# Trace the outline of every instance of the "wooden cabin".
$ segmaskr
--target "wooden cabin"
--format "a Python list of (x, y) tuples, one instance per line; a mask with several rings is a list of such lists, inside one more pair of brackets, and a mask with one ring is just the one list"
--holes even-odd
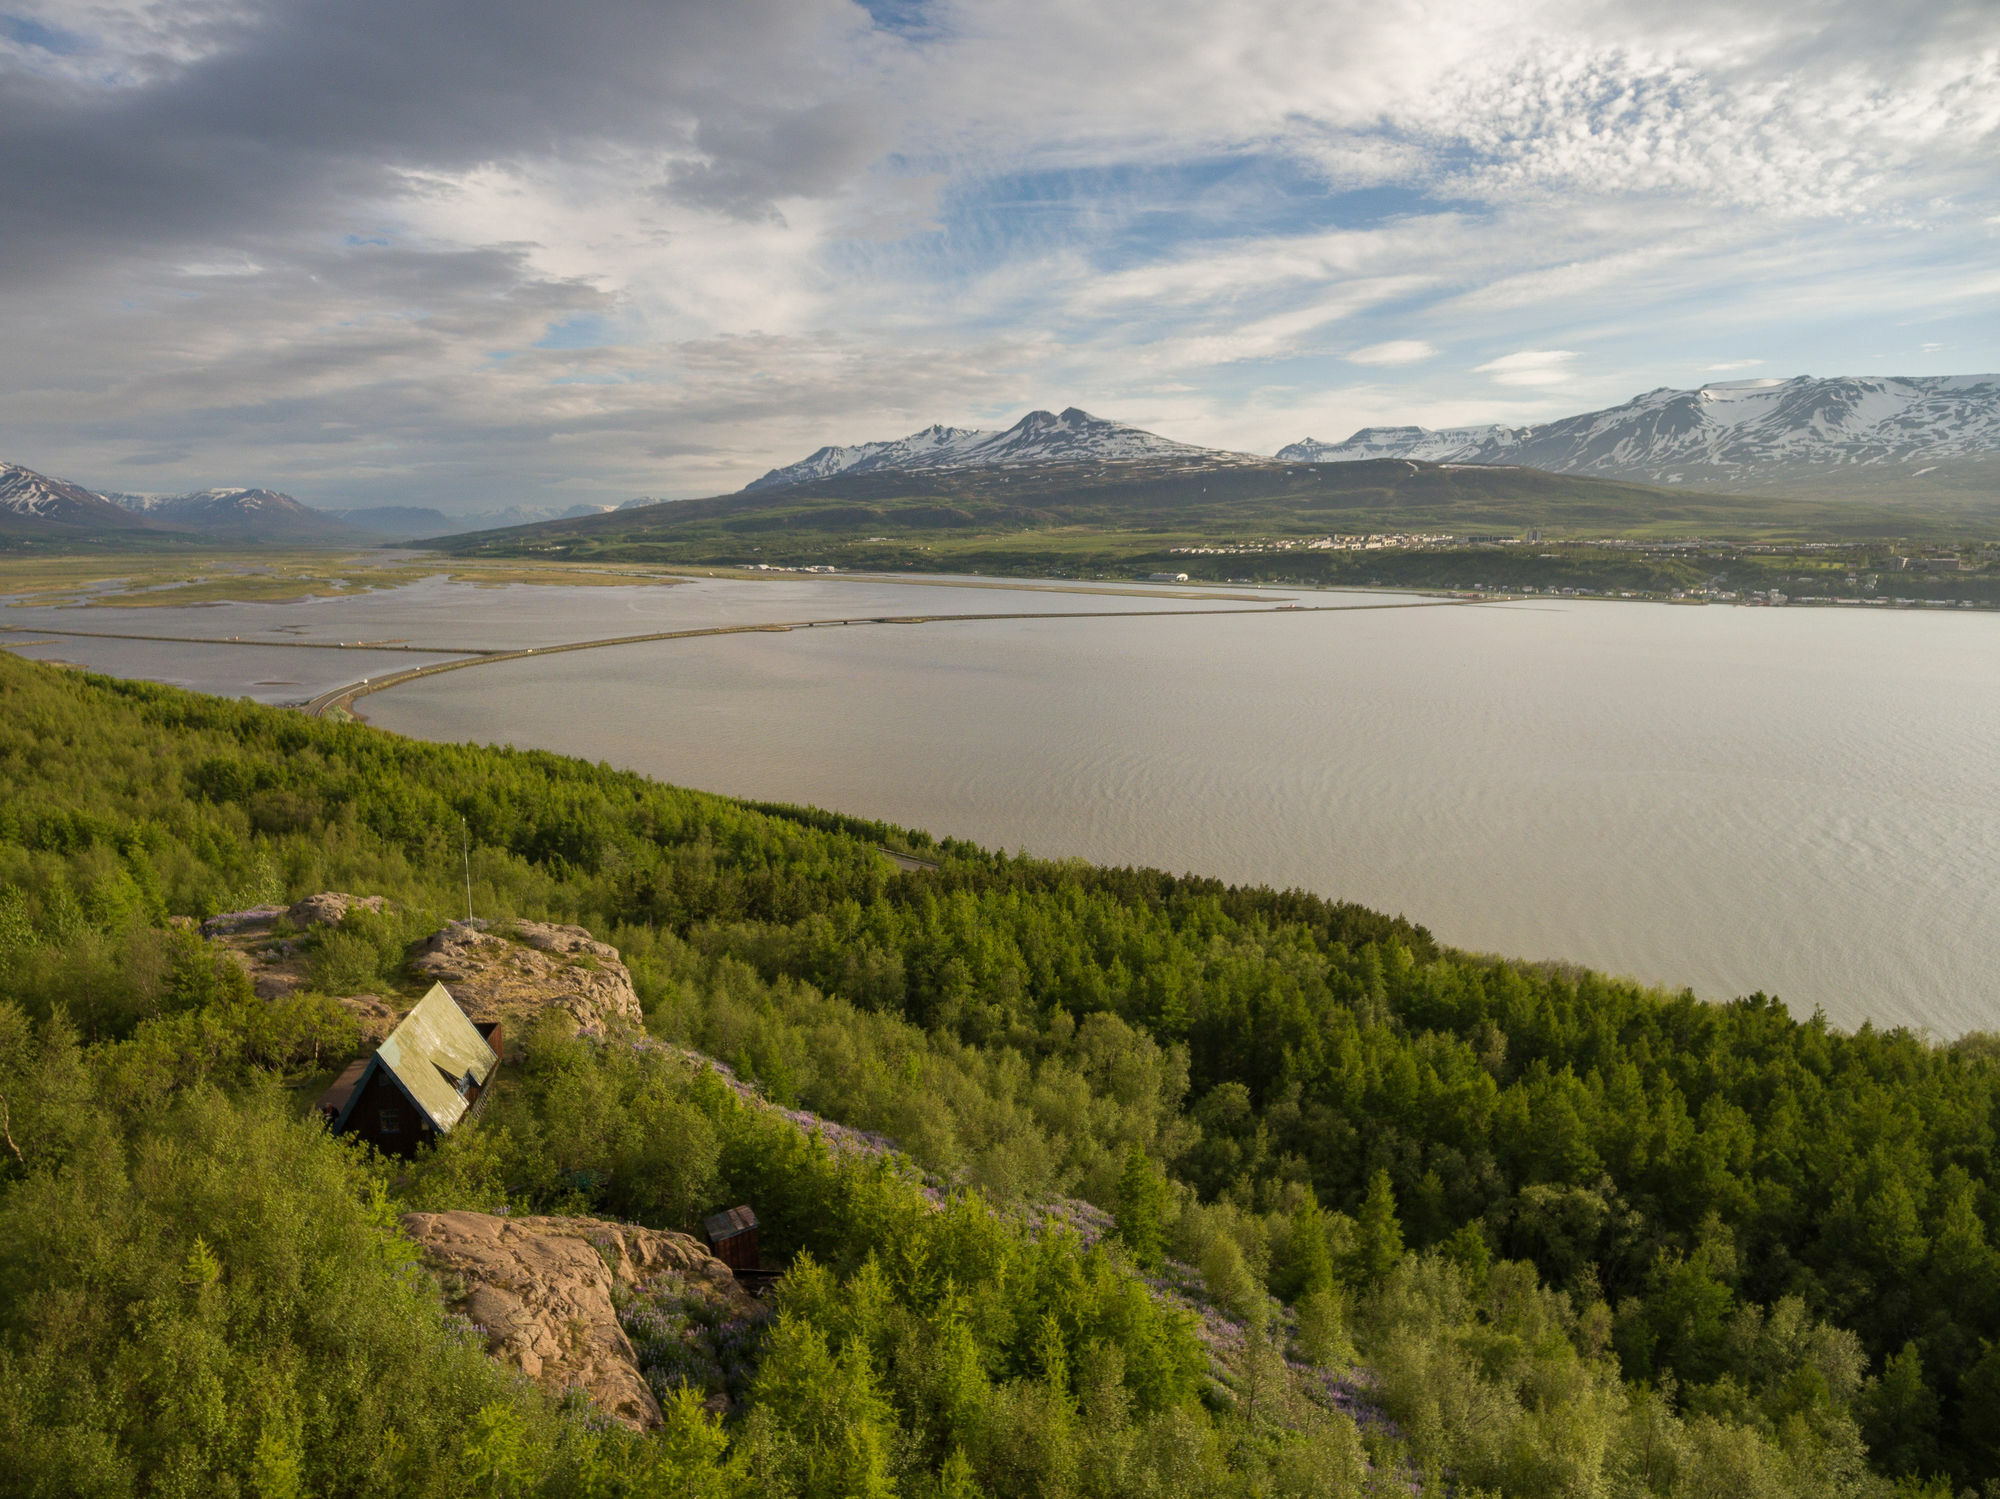
[(416, 1004), (371, 1056), (351, 1063), (321, 1098), (318, 1108), (335, 1133), (359, 1135), (385, 1153), (407, 1156), (473, 1117), (500, 1064), (504, 1040), (498, 1022), (474, 1025), (441, 983), (436, 985)]
[(757, 1232), (758, 1220), (754, 1211), (746, 1205), (733, 1208), (706, 1218), (703, 1223), (704, 1233), (716, 1257), (736, 1272), (756, 1271), (760, 1266)]

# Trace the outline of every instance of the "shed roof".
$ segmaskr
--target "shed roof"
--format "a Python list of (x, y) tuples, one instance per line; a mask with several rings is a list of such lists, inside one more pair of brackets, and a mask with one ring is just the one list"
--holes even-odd
[[(441, 1133), (450, 1130), (465, 1114), (469, 1105), (461, 1089), (466, 1080), (484, 1087), (497, 1067), (499, 1058), (442, 984), (435, 984), (382, 1043), (369, 1070), (379, 1067), (390, 1073), (403, 1091)], [(347, 1107), (362, 1091), (357, 1085)]]
[(704, 1219), (704, 1232), (712, 1244), (755, 1229), (759, 1226), (756, 1214), (748, 1205), (733, 1208)]

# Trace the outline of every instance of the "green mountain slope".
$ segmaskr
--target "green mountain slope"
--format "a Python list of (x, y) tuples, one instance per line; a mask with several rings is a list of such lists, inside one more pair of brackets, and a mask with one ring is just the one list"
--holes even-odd
[(434, 544), (465, 555), (544, 555), (705, 562), (824, 560), (854, 562), (927, 544), (945, 554), (1060, 554), (1088, 549), (1159, 552), (1170, 546), (1377, 531), (1517, 534), (1531, 526), (1562, 535), (1866, 538), (1952, 528), (1906, 509), (1790, 498), (1720, 496), (1514, 468), (1449, 467), (1397, 459), (1358, 463), (1215, 466), (1116, 464), (841, 476), (789, 488), (668, 503), (569, 521), (443, 538)]
[[(0, 1489), (30, 1493), (183, 1493), (1344, 1494), (1382, 1492), (1945, 1496), (2000, 1475), (2000, 1256), (1995, 1250), (2000, 1045), (1828, 1028), (1761, 996), (1715, 1006), (1574, 970), (1456, 954), (1408, 921), (1303, 894), (1016, 858), (819, 812), (747, 806), (547, 754), (410, 742), (369, 728), (0, 658)], [(668, 1432), (631, 1437), (493, 1375), (393, 1228), (398, 1207), (610, 1215), (662, 1226), (746, 1198), (771, 1209), (775, 1252), (797, 1258), (768, 1340), (737, 1348), (736, 1402), (717, 1418), (667, 1361)], [(648, 1016), (643, 1037), (534, 1036), (488, 1116), (411, 1169), (354, 1154), (294, 1117), (354, 1044), (331, 994), (411, 994), (404, 944), (460, 906), (463, 835), (482, 915), (580, 921), (624, 952)], [(257, 1001), (237, 968), (172, 919), (330, 888), (384, 893), (394, 906), (304, 943), (317, 994)], [(921, 1167), (978, 1192), (937, 1213), (905, 1176), (786, 1137), (671, 1065), (659, 1041), (706, 1050), (784, 1103), (895, 1137)], [(1068, 1193), (1111, 1210), (1114, 1238), (1090, 1249), (1032, 1207)], [(1182, 1290), (1231, 1314), (1199, 1332), (1171, 1310)], [(1163, 1253), (1197, 1269), (1152, 1280)]]

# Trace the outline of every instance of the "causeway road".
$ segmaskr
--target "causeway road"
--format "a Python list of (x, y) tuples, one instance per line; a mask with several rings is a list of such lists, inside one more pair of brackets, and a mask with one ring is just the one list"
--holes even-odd
[(758, 633), (781, 633), (799, 629), (893, 625), (898, 626), (1002, 620), (1142, 618), (1283, 613), (1351, 613), (1369, 610), (1460, 607), (1495, 601), (1476, 598), (1414, 600), (1345, 606), (1286, 604), (1266, 607), (1199, 609), (944, 613), (879, 616), (850, 616), (703, 627), (636, 634), (519, 649), (466, 652), (462, 658), (374, 676), (320, 693), (302, 706), (309, 716), (326, 716), (336, 711), (349, 712), (359, 698), (425, 677), (474, 667), (555, 654), (653, 642)]

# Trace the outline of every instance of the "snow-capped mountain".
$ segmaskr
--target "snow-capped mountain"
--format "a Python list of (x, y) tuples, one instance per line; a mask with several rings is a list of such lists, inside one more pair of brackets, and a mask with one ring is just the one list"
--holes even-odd
[(2000, 374), (1906, 378), (1849, 377), (1746, 380), (1713, 384), (1692, 390), (1657, 389), (1616, 407), (1522, 428), (1476, 427), (1432, 431), (1417, 427), (1364, 429), (1338, 445), (1305, 440), (1278, 451), (1280, 460), (1333, 463), (1389, 456), (1445, 463), (1521, 465), (1562, 473), (1586, 473), (1712, 488), (1757, 488), (1834, 474), (2000, 454)]
[(173, 495), (112, 493), (102, 496), (128, 510), (220, 540), (269, 541), (330, 541), (360, 539), (355, 529), (329, 513), (307, 507), (289, 495), (259, 487), (220, 487)]
[(0, 528), (10, 540), (57, 541), (83, 536), (120, 534), (186, 542), (342, 544), (368, 540), (364, 533), (327, 513), (308, 508), (291, 497), (268, 489), (220, 488), (176, 495), (103, 493), (11, 463), (0, 463)]
[(1059, 413), (1035, 410), (1005, 430), (966, 429), (936, 425), (898, 440), (824, 447), (799, 462), (773, 470), (746, 486), (746, 492), (792, 485), (841, 474), (1145, 460), (1215, 464), (1265, 461), (1256, 457), (1185, 444), (1071, 407)]
[(1341, 443), (1325, 443), (1309, 438), (1279, 449), (1276, 458), (1285, 461), (1315, 463), (1348, 462), (1382, 458), (1443, 462), (1466, 461), (1463, 456), (1512, 439), (1517, 429), (1487, 426), (1430, 430), (1419, 426), (1364, 427)]
[(31, 535), (39, 532), (54, 535), (68, 532), (149, 529), (144, 519), (130, 513), (100, 495), (63, 480), (49, 477), (17, 464), (0, 462), (0, 519), (9, 535)]

